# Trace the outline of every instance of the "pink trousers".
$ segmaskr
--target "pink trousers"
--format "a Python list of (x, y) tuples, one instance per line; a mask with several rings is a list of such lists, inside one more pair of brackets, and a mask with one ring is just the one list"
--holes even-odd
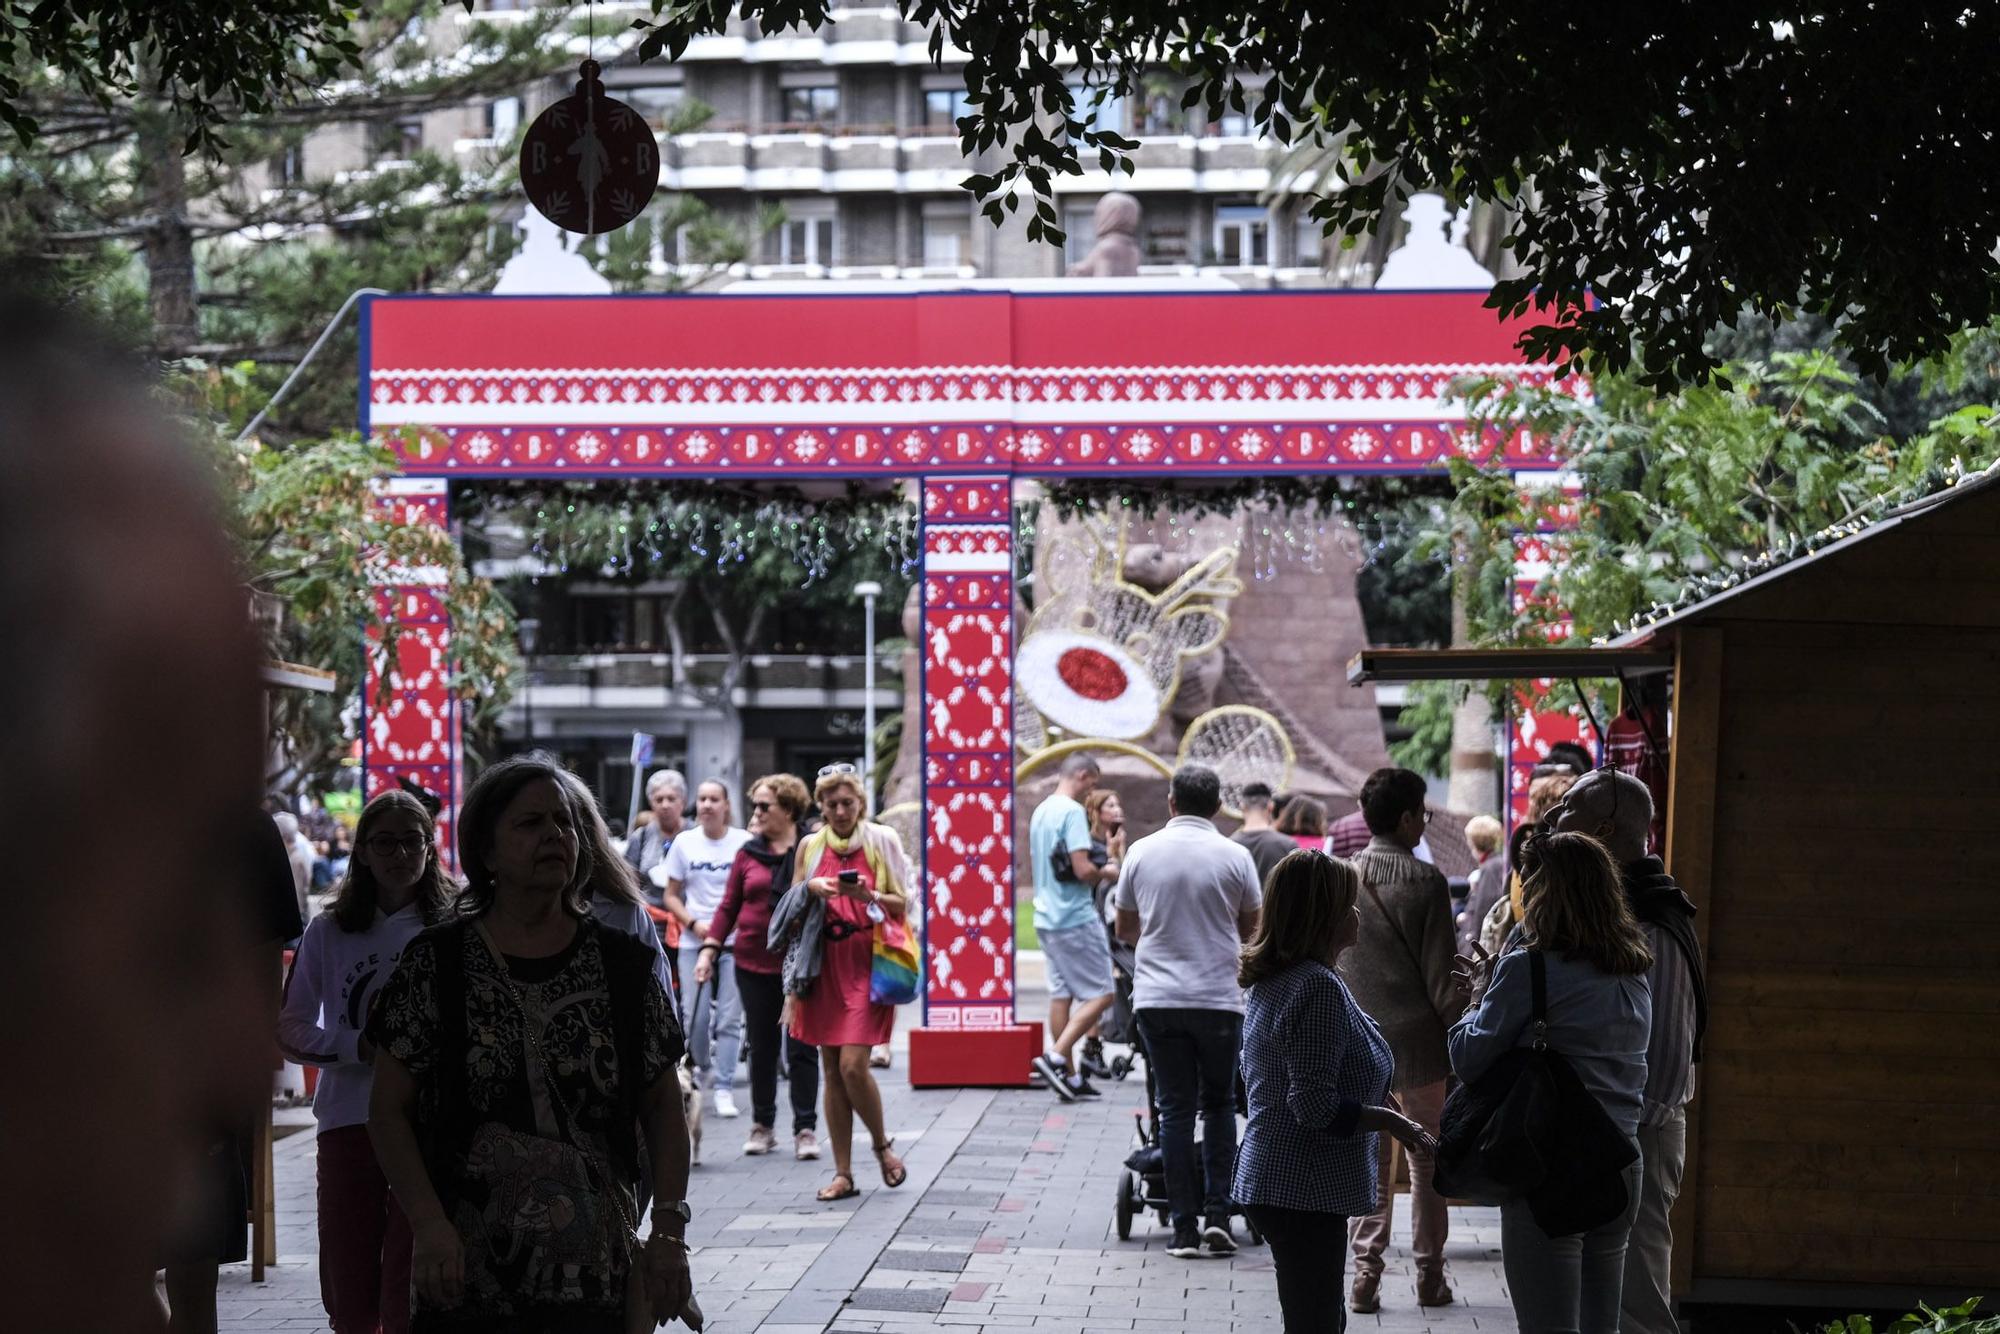
[(410, 1229), (377, 1161), (365, 1126), (358, 1125), (325, 1130), (317, 1139), (317, 1178), (322, 1300), (334, 1334), (407, 1334), (410, 1324), (412, 1238)]

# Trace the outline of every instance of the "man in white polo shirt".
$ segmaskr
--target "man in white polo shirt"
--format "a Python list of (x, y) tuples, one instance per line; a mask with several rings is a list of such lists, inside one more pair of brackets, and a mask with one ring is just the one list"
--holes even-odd
[[(1237, 980), (1239, 948), (1255, 931), (1261, 908), (1261, 889), (1251, 853), (1219, 832), (1212, 821), (1221, 804), (1220, 778), (1207, 765), (1187, 764), (1173, 773), (1169, 792), (1170, 823), (1131, 846), (1114, 896), (1119, 939), (1136, 946), (1133, 1006), (1156, 1086), (1160, 1136), (1174, 1236), (1169, 1256), (1233, 1255), (1229, 1193), (1236, 1147), (1235, 1093), (1244, 1004)], [(1201, 1181), (1197, 1182), (1193, 1129), (1198, 1109), (1203, 1128)]]

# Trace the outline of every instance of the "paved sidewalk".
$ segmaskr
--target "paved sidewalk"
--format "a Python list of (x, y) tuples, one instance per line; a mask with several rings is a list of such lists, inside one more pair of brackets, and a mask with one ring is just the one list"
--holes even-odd
[[(911, 1090), (903, 1080), (904, 1051), (898, 1041), (897, 1066), (883, 1081), (891, 1128), (911, 1170), (901, 1190), (882, 1189), (863, 1134), (856, 1148), (862, 1197), (835, 1205), (817, 1204), (811, 1195), (831, 1175), (831, 1159), (797, 1164), (788, 1155), (746, 1160), (739, 1151), (749, 1121), (706, 1117), (704, 1160), (691, 1185), (693, 1265), (697, 1288), (715, 1334), (804, 1334), (930, 1330), (1278, 1331), (1280, 1327), (1269, 1256), (1247, 1245), (1233, 1261), (1180, 1261), (1164, 1255), (1169, 1232), (1148, 1215), (1135, 1220), (1131, 1241), (1117, 1242), (1112, 1209), (1119, 1168), (1131, 1145), (1133, 1117), (1144, 1105), (1143, 1075), (1106, 1087), (1103, 1100), (1065, 1106), (1043, 1091)], [(308, 1131), (280, 1141), (276, 1149), (281, 1259), (265, 1285), (250, 1284), (247, 1264), (224, 1269), (220, 1298), (223, 1330), (236, 1334), (325, 1329), (317, 1276), (312, 1136)], [(1398, 1245), (1391, 1248), (1382, 1315), (1349, 1319), (1360, 1331), (1509, 1331), (1514, 1327), (1499, 1266), (1497, 1210), (1455, 1210), (1447, 1259), (1460, 1304), (1431, 1311), (1415, 1307), (1406, 1215), (1399, 1211)]]

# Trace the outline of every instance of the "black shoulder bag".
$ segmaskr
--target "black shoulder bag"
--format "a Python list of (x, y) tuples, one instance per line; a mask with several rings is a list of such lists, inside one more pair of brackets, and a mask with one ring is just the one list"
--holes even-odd
[(1563, 1055), (1548, 1046), (1546, 962), (1540, 950), (1530, 950), (1532, 993), (1532, 1045), (1509, 1050), (1476, 1082), (1454, 1088), (1443, 1109), (1435, 1172), (1436, 1190), (1449, 1197), (1490, 1205), (1525, 1199), (1538, 1225), (1552, 1237), (1584, 1232), (1617, 1218), (1630, 1203), (1623, 1170), (1638, 1158), (1637, 1146), (1621, 1132)]

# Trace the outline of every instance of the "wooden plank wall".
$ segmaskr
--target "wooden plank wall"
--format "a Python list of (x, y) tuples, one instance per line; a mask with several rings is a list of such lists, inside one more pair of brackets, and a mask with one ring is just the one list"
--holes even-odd
[(1933, 1286), (1943, 1299), (2000, 1285), (2000, 858), (2000, 505), (1978, 495), (1719, 608), (1707, 624), (1723, 631), (1708, 942), (1712, 1019), (1698, 1097), (1692, 1278)]

